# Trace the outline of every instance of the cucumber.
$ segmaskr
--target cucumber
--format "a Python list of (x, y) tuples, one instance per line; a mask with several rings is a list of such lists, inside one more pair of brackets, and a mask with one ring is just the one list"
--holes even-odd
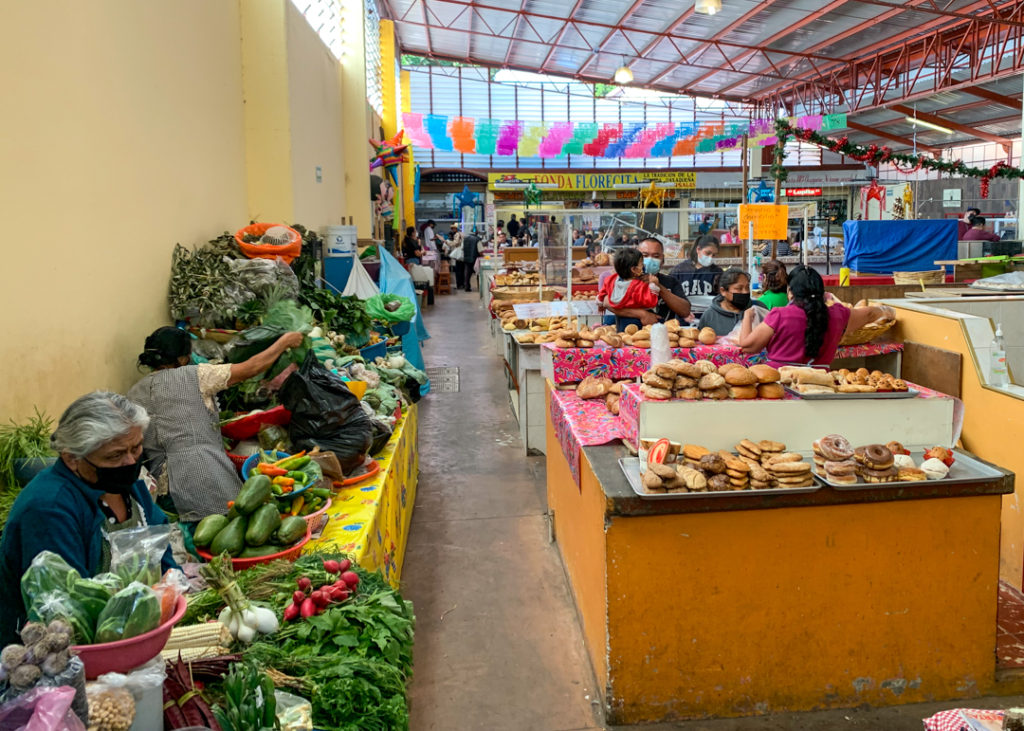
[(256, 511), (260, 506), (272, 499), (271, 479), (265, 475), (257, 475), (246, 480), (236, 498), (234, 506), (241, 515), (249, 515)]
[(281, 521), (281, 526), (277, 529), (275, 542), (288, 546), (293, 544), (304, 537), (306, 533), (307, 523), (303, 518), (296, 516), (289, 516)]
[(272, 501), (259, 507), (250, 517), (244, 540), (248, 546), (253, 547), (261, 546), (268, 541), (273, 532), (281, 525), (281, 517), (276, 503)]
[(237, 556), (245, 548), (245, 536), (247, 525), (247, 518), (242, 515), (233, 520), (222, 530), (214, 538), (210, 546), (210, 554), (219, 555), (226, 552), (233, 557)]
[(238, 558), (256, 558), (271, 555), (285, 550), (284, 547), (272, 544), (267, 544), (260, 546), (246, 546), (239, 555)]
[(193, 537), (194, 544), (198, 547), (205, 548), (210, 544), (220, 531), (227, 527), (230, 522), (229, 517), (222, 515), (210, 515), (203, 518), (198, 524), (195, 530)]

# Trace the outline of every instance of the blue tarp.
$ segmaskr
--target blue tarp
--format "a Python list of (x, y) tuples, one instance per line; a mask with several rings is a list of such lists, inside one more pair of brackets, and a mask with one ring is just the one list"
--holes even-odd
[[(378, 285), (381, 292), (408, 297), (416, 305), (416, 313), (411, 322), (411, 331), (402, 337), (403, 353), (408, 362), (420, 370), (425, 370), (425, 364), (419, 342), (431, 338), (423, 323), (419, 300), (409, 272), (387, 251), (381, 248), (379, 252), (381, 260)], [(429, 394), (430, 386), (429, 380), (419, 388), (421, 395)]]
[(957, 221), (953, 219), (933, 220), (846, 221), (843, 225), (845, 244), (844, 266), (856, 272), (878, 274), (889, 274), (893, 272), (933, 271), (938, 268), (934, 262), (940, 260), (953, 260), (957, 258)]

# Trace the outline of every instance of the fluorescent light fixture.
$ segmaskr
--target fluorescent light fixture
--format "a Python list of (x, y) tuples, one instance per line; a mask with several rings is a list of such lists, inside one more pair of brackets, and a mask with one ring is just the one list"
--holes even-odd
[[(615, 189), (620, 189), (639, 190), (649, 188), (651, 181), (641, 181), (634, 183), (617, 183), (612, 186)], [(655, 188), (661, 188), (668, 189), (675, 188), (677, 184), (670, 182), (660, 182), (655, 184)]]
[(616, 70), (613, 78), (616, 84), (622, 85), (626, 85), (633, 82), (634, 78), (633, 74), (629, 67), (624, 63)]
[[(497, 182), (492, 186), (496, 189), (525, 189), (531, 186), (531, 182)], [(539, 189), (550, 189), (559, 187), (556, 183), (534, 183), (535, 187)]]
[(695, 0), (694, 8), (695, 12), (710, 15), (714, 15), (722, 10), (722, 0)]
[(914, 125), (920, 125), (936, 131), (951, 135), (953, 134), (953, 130), (943, 126), (920, 119), (908, 115), (905, 118), (906, 121)]

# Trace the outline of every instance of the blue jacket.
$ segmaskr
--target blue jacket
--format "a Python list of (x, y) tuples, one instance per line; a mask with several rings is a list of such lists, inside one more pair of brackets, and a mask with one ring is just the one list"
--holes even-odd
[[(21, 576), (38, 553), (48, 550), (61, 556), (85, 578), (98, 573), (102, 556), (102, 525), (106, 519), (99, 502), (103, 492), (76, 476), (60, 459), (36, 476), (19, 494), (11, 510), (0, 543), (0, 648), (16, 640), (16, 632), (26, 617), (20, 587)], [(133, 485), (132, 495), (143, 511), (149, 525), (167, 524), (166, 515), (154, 503), (144, 482), (140, 480)], [(169, 548), (163, 560), (163, 569), (176, 567)]]

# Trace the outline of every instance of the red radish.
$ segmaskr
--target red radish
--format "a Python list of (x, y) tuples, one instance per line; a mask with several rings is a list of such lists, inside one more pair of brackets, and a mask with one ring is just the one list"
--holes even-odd
[(284, 621), (289, 622), (298, 618), (300, 614), (300, 606), (296, 602), (286, 607), (283, 614)]
[(301, 604), (305, 597), (305, 593), (300, 590), (296, 590), (293, 595), (293, 602), (296, 604)]
[(325, 595), (322, 591), (318, 590), (313, 592), (310, 596), (310, 599), (319, 607), (325, 607), (329, 602), (329, 597)]
[(345, 581), (348, 586), (353, 587), (357, 586), (359, 583), (359, 578), (357, 574), (351, 571), (347, 571), (342, 573), (340, 578)]
[(307, 591), (311, 588), (312, 584), (311, 580), (307, 577), (302, 577), (297, 580), (297, 584), (299, 588), (303, 591)]
[(308, 596), (303, 602), (300, 609), (300, 616), (303, 618), (307, 618), (312, 616), (317, 613), (317, 604)]
[(338, 564), (338, 572), (343, 572), (348, 571), (352, 564), (350, 560), (346, 558), (341, 560)]
[(340, 602), (348, 598), (349, 594), (347, 590), (343, 588), (339, 587), (332, 586), (329, 590), (332, 600)]
[(330, 574), (337, 574), (341, 572), (340, 566), (338, 562), (333, 560), (325, 560), (323, 563), (323, 567), (326, 572)]

